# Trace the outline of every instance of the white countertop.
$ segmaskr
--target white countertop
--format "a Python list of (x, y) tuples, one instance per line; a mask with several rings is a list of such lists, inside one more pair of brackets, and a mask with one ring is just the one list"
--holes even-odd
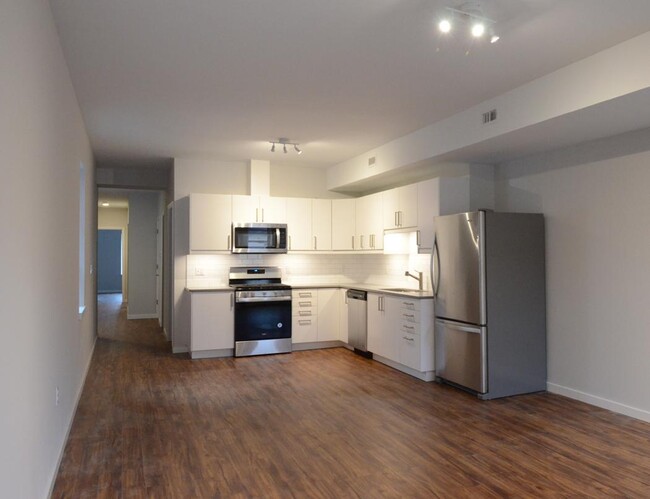
[[(416, 289), (411, 290), (406, 288), (399, 288), (394, 286), (365, 283), (320, 283), (316, 281), (307, 283), (307, 282), (292, 283), (289, 279), (282, 282), (289, 285), (294, 289), (340, 288), (349, 289), (357, 289), (369, 292), (378, 292), (382, 293), (420, 299), (433, 299), (432, 291), (428, 290), (420, 291)], [(185, 289), (190, 292), (219, 292), (232, 291), (232, 288), (225, 284), (210, 286), (189, 286)]]

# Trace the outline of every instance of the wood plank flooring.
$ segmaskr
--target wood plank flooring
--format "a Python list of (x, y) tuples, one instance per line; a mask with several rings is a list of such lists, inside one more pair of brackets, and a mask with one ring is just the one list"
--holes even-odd
[(196, 360), (172, 355), (155, 321), (125, 321), (123, 308), (108, 331), (101, 328), (98, 342), (53, 493), (54, 498), (112, 497), (200, 498), (223, 497), (365, 497), (650, 497), (650, 425), (566, 398), (546, 393), (485, 402), (450, 387), (422, 382), (341, 348), (271, 356), (234, 359)]

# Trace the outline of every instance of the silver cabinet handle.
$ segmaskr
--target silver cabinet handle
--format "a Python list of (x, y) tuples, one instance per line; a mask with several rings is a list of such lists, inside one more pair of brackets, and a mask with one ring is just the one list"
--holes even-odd
[(311, 320), (300, 320), (298, 321), (299, 325), (309, 325), (311, 324)]
[(227, 238), (227, 249), (230, 250), (232, 249), (231, 244), (231, 235), (228, 235)]
[(408, 341), (414, 342), (414, 338), (410, 338), (410, 337), (403, 336), (403, 340), (404, 339)]
[(291, 250), (292, 248), (292, 240), (290, 234), (288, 237), (288, 249)]
[(416, 245), (419, 247), (421, 243), (420, 240), (420, 230), (417, 230), (416, 233)]
[(258, 222), (259, 222), (259, 208), (256, 208), (256, 212), (255, 221)]
[(314, 250), (317, 250), (317, 236), (313, 236), (314, 244)]
[(261, 222), (264, 222), (264, 208), (261, 208)]
[(355, 247), (354, 240), (355, 240), (355, 236), (353, 234), (352, 239), (352, 248), (354, 251)]
[(299, 313), (300, 316), (312, 316), (311, 311), (307, 310), (307, 311), (300, 310)]
[(303, 302), (299, 302), (299, 306), (302, 307), (311, 307), (312, 305), (311, 301), (305, 301)]
[(233, 310), (234, 304), (234, 294), (232, 293), (230, 293), (230, 310)]
[(413, 326), (404, 325), (402, 326), (406, 329), (415, 330), (415, 327)]
[(312, 297), (312, 293), (310, 292), (299, 292), (298, 294), (300, 298), (308, 298)]
[(364, 235), (360, 235), (360, 249), (363, 249), (364, 247), (363, 241)]

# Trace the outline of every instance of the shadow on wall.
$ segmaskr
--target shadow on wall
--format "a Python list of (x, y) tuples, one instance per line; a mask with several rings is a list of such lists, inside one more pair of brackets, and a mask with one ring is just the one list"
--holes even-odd
[(650, 128), (611, 137), (588, 142), (573, 146), (515, 160), (497, 166), (495, 172), (497, 181), (516, 178), (569, 167), (603, 161), (643, 152), (650, 151)]

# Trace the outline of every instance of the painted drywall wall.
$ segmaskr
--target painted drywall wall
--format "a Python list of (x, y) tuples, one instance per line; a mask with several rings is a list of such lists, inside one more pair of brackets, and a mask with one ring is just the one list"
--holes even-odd
[(128, 208), (110, 208), (98, 207), (98, 229), (113, 229), (118, 228), (122, 230), (123, 256), (122, 296), (124, 301), (128, 301)]
[(156, 283), (157, 238), (156, 231), (162, 193), (158, 192), (135, 191), (129, 194), (129, 222), (128, 233), (129, 241), (128, 252), (129, 266), (127, 319), (157, 318), (156, 296), (157, 292)]
[[(250, 168), (251, 161), (229, 161), (176, 158), (174, 162), (174, 199), (178, 200), (192, 193), (232, 194), (246, 195), (250, 194), (251, 185)], [(297, 165), (278, 163), (273, 162), (270, 166), (270, 195), (277, 197), (341, 198), (347, 196), (327, 190), (326, 184), (327, 174), (325, 169), (301, 167)]]
[(650, 294), (650, 232), (645, 214), (650, 210), (648, 191), (650, 184), (650, 129), (500, 165), (497, 169), (496, 199), (498, 210), (543, 212), (546, 216), (548, 364), (549, 390), (650, 421), (650, 362), (650, 316), (646, 299)]
[[(498, 155), (498, 149), (512, 149), (516, 138), (519, 149), (540, 147), (542, 151), (551, 148), (553, 141), (566, 144), (570, 137), (577, 143), (588, 138), (602, 137), (647, 126), (648, 118), (644, 110), (647, 106), (650, 83), (650, 67), (647, 63), (647, 49), (650, 42), (650, 31), (544, 76), (448, 118), (428, 126), (329, 168), (327, 174), (327, 188), (337, 189), (427, 160), (448, 161), (479, 161), (465, 156), (472, 153), (462, 152), (484, 149)], [(492, 109), (498, 110), (498, 119), (487, 126), (482, 124), (481, 114)], [(376, 158), (372, 166), (367, 162), (370, 157)], [(613, 107), (602, 104), (617, 101)], [(495, 147), (487, 147), (494, 140)]]
[(192, 193), (235, 194), (250, 194), (249, 161), (228, 161), (175, 158), (174, 163), (174, 200), (178, 200)]
[(306, 168), (299, 165), (273, 163), (271, 166), (271, 195), (279, 197), (294, 197), (317, 198), (331, 199), (348, 197), (346, 195), (327, 190), (327, 170), (322, 168)]
[[(0, 184), (0, 229), (3, 235), (0, 263), (0, 315), (4, 320), (1, 332), (3, 349), (0, 355), (0, 377), (3, 381), (0, 429), (0, 498), (44, 498), (48, 495), (58, 464), (91, 356), (95, 338), (94, 276), (89, 271), (94, 264), (96, 216), (93, 157), (48, 3), (44, 0), (8, 0), (2, 3), (0, 19), (0, 110), (0, 148), (3, 160), (3, 180)], [(80, 162), (85, 166), (85, 288), (82, 294), (87, 308), (79, 315), (79, 234)], [(59, 401), (56, 405), (56, 387), (59, 391)]]

